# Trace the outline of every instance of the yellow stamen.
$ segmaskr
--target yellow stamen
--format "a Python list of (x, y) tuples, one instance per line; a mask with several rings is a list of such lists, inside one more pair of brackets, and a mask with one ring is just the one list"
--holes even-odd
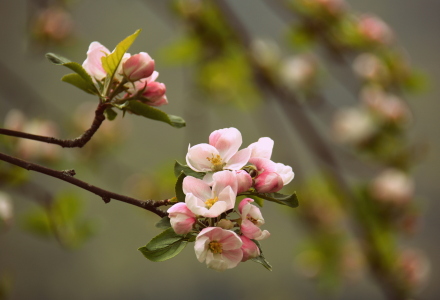
[(206, 158), (207, 160), (211, 162), (212, 166), (212, 168), (211, 166), (212, 171), (216, 172), (218, 171), (222, 171), (224, 166), (227, 164), (225, 163), (223, 163), (222, 158), (218, 154), (214, 156), (214, 154), (213, 153), (211, 158), (207, 157)]
[(222, 252), (222, 244), (216, 241), (211, 241), (209, 244), (209, 249), (210, 249), (212, 253), (217, 254), (221, 254)]
[(209, 199), (205, 201), (205, 204), (206, 208), (210, 209), (218, 200), (218, 197), (214, 197), (214, 198)]

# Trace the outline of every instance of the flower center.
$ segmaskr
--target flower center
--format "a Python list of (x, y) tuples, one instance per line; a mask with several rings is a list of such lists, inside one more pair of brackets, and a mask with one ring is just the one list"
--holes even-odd
[(214, 154), (213, 153), (211, 158), (207, 157), (206, 159), (211, 162), (212, 166), (212, 168), (211, 166), (212, 171), (216, 172), (218, 171), (222, 171), (224, 166), (227, 164), (225, 163), (223, 163), (222, 158), (218, 154), (214, 156)]
[(209, 244), (209, 249), (210, 249), (212, 253), (217, 254), (221, 254), (223, 250), (222, 249), (222, 244), (216, 241), (211, 241)]
[(209, 199), (205, 201), (205, 204), (206, 208), (210, 209), (218, 200), (218, 197), (214, 197), (214, 198)]
[(253, 223), (253, 224), (258, 225), (258, 220), (254, 218), (249, 215), (246, 217), (246, 218)]

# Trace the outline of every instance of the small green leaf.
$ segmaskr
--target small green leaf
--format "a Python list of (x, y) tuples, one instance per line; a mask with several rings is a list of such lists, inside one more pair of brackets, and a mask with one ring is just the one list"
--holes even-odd
[(259, 248), (260, 252), (260, 256), (253, 258), (251, 258), (251, 261), (262, 264), (267, 270), (272, 271), (272, 267), (268, 261), (265, 258), (259, 242), (254, 240), (252, 240), (257, 246)]
[(76, 73), (73, 73), (65, 75), (60, 79), (64, 82), (65, 82), (69, 83), (82, 90), (90, 94), (96, 94), (96, 87), (95, 89), (91, 88), (91, 87), (81, 76)]
[(298, 198), (297, 197), (296, 192), (290, 195), (286, 195), (278, 193), (264, 193), (250, 192), (246, 192), (239, 195), (247, 195), (256, 196), (260, 198), (280, 204), (295, 208), (299, 206)]
[(177, 198), (179, 202), (185, 202), (185, 195), (183, 191), (183, 181), (186, 176), (184, 173), (181, 173), (178, 178), (176, 182), (175, 188), (176, 198)]
[(102, 65), (107, 74), (112, 75), (108, 78), (113, 78), (116, 71), (124, 55), (140, 33), (141, 29), (138, 29), (135, 33), (129, 36), (120, 42), (116, 47), (114, 51), (110, 54), (101, 58)]
[(186, 165), (181, 164), (180, 162), (176, 161), (174, 167), (174, 173), (176, 177), (179, 177), (182, 172), (186, 175), (189, 176), (195, 177), (196, 178), (201, 179), (204, 177), (206, 173), (202, 172), (196, 172)]
[(24, 230), (29, 232), (40, 237), (48, 238), (53, 236), (52, 230), (49, 218), (47, 214), (43, 209), (39, 208), (35, 208), (35, 209), (29, 212), (23, 217), (21, 226)]
[(155, 237), (145, 246), (138, 249), (146, 258), (152, 261), (158, 262), (167, 260), (175, 256), (183, 250), (187, 243), (187, 240), (181, 235), (177, 235), (171, 227), (161, 233)]
[(161, 229), (165, 230), (171, 227), (170, 220), (170, 218), (166, 216), (167, 217), (163, 217), (160, 221), (155, 224), (155, 227)]
[[(55, 64), (60, 65), (66, 66), (80, 76), (84, 81), (84, 83), (87, 87), (85, 90), (82, 83), (81, 87), (80, 87), (73, 83), (69, 81), (66, 81), (67, 82), (72, 84), (84, 90), (89, 93), (95, 94), (99, 94), (99, 92), (96, 87), (91, 77), (79, 63), (73, 62), (68, 59), (58, 55), (51, 53), (47, 53), (46, 56), (49, 60)], [(63, 79), (67, 76), (64, 76), (62, 80), (65, 81)]]
[(105, 109), (104, 113), (107, 119), (111, 121), (115, 119), (117, 117), (117, 113), (110, 107), (109, 107)]
[(174, 127), (179, 128), (183, 127), (186, 125), (184, 120), (181, 118), (176, 116), (168, 115), (162, 111), (158, 109), (152, 107), (139, 101), (133, 100), (134, 101), (129, 101), (125, 108), (127, 111), (131, 111), (132, 113), (146, 117), (155, 120), (161, 121), (169, 124)]

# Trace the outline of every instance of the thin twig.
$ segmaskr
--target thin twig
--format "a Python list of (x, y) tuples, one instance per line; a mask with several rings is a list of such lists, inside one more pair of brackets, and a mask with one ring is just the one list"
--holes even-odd
[(31, 134), (2, 128), (0, 128), (0, 134), (33, 140), (53, 144), (59, 145), (64, 148), (81, 148), (89, 141), (99, 128), (105, 119), (104, 112), (108, 105), (107, 103), (99, 103), (99, 104), (95, 112), (95, 117), (89, 129), (88, 129), (80, 136), (74, 139), (65, 140), (52, 137), (48, 137), (44, 136)]
[(7, 162), (25, 169), (29, 171), (33, 171), (47, 175), (67, 182), (97, 195), (101, 197), (104, 202), (107, 203), (112, 199), (118, 200), (132, 205), (137, 206), (152, 212), (161, 217), (167, 216), (166, 212), (157, 207), (170, 204), (170, 200), (164, 200), (158, 201), (148, 200), (144, 201), (111, 192), (92, 185), (73, 177), (72, 172), (66, 173), (66, 171), (59, 171), (26, 161), (1, 153), (0, 154), (0, 160)]

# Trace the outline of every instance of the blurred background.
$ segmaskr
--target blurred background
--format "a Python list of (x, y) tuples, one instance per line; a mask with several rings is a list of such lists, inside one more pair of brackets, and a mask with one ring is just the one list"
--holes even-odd
[[(281, 1), (263, 0), (222, 1), (232, 13), (224, 22), (235, 28), (230, 32), (221, 30), (223, 25), (214, 14), (197, 19), (208, 1), (97, 0), (91, 1), (0, 1), (0, 39), (2, 43), (0, 61), (0, 120), (5, 128), (8, 120), (22, 120), (23, 132), (50, 120), (42, 134), (54, 133), (63, 138), (75, 138), (91, 123), (97, 99), (59, 80), (68, 70), (52, 64), (43, 56), (47, 52), (54, 52), (80, 63), (84, 61), (89, 43), (98, 41), (110, 49), (138, 28), (143, 30), (129, 52), (147, 51), (155, 60), (160, 82), (166, 83), (169, 104), (160, 109), (186, 119), (187, 127), (180, 129), (134, 115), (119, 116), (99, 130), (93, 142), (80, 149), (65, 149), (55, 146), (44, 149), (35, 144), (20, 146), (15, 138), (2, 137), (1, 148), (3, 152), (60, 169), (75, 169), (78, 178), (115, 192), (143, 199), (164, 199), (174, 196), (173, 160), (184, 162), (188, 146), (208, 141), (209, 134), (218, 128), (236, 127), (243, 133), (243, 148), (264, 136), (271, 137), (275, 142), (272, 160), (292, 166), (296, 176), (286, 191), (298, 191), (301, 208), (293, 209), (266, 203), (262, 209), (271, 238), (261, 243), (266, 257), (273, 267), (272, 273), (251, 261), (222, 273), (210, 270), (197, 261), (191, 244), (175, 258), (159, 263), (148, 261), (137, 250), (161, 231), (153, 226), (159, 220), (156, 215), (117, 201), (104, 204), (101, 199), (58, 180), (14, 170), (0, 162), (1, 196), (12, 200), (13, 214), (0, 231), (0, 279), (5, 299), (351, 299), (387, 299), (354, 240), (357, 218), (365, 218), (365, 211), (348, 216), (331, 185), (322, 180), (339, 172), (353, 185), (367, 186), (384, 167), (374, 161), (410, 172), (416, 189), (409, 209), (406, 205), (402, 231), (387, 228), (409, 275), (405, 277), (416, 299), (437, 299), (440, 293), (437, 283), (440, 267), (437, 213), (440, 207), (437, 200), (440, 138), (437, 131), (438, 89), (440, 41), (437, 37), (439, 2), (432, 0), (409, 1), (397, 0), (347, 0), (343, 10), (377, 16), (388, 24), (392, 41), (375, 40), (378, 29), (372, 29), (373, 42), (343, 41), (333, 52), (343, 54), (343, 63), (323, 47), (310, 48), (309, 39), (325, 39), (321, 26), (338, 18), (338, 12), (318, 15), (296, 8), (295, 16)], [(339, 128), (360, 126), (356, 122), (338, 126), (336, 118), (344, 119), (339, 109), (356, 105), (375, 62), (371, 57), (357, 58), (365, 52), (381, 51), (390, 42), (412, 71), (404, 84), (386, 88), (405, 98), (411, 110), (398, 133), (405, 132), (405, 141), (413, 151), (401, 160), (390, 162), (361, 143), (340, 136)], [(316, 126), (316, 130), (334, 154), (343, 171), (333, 170), (328, 161), (318, 159), (320, 143), (311, 148), (305, 140), (310, 138), (307, 125), (298, 121), (304, 114)], [(260, 81), (248, 84), (253, 71), (236, 47), (241, 25), (252, 39), (246, 46), (248, 54), (260, 71)], [(43, 224), (49, 207), (63, 212), (53, 218), (60, 224), (58, 235), (49, 234)], [(292, 30), (293, 26), (314, 17), (319, 19), (315, 35)], [(289, 103), (278, 101), (272, 86), (284, 80), (292, 80), (280, 90), (297, 97)], [(312, 69), (313, 76), (283, 71), (283, 65), (297, 70)], [(217, 33), (228, 43), (226, 47), (218, 36), (207, 49), (200, 45)], [(212, 63), (210, 59), (224, 52), (232, 56)], [(277, 65), (282, 75), (272, 77), (271, 64)], [(400, 139), (393, 147), (403, 147)], [(330, 228), (321, 239), (323, 228)], [(234, 15), (242, 24), (234, 23)], [(383, 218), (391, 218), (387, 210)], [(333, 240), (344, 241), (336, 246)]]

